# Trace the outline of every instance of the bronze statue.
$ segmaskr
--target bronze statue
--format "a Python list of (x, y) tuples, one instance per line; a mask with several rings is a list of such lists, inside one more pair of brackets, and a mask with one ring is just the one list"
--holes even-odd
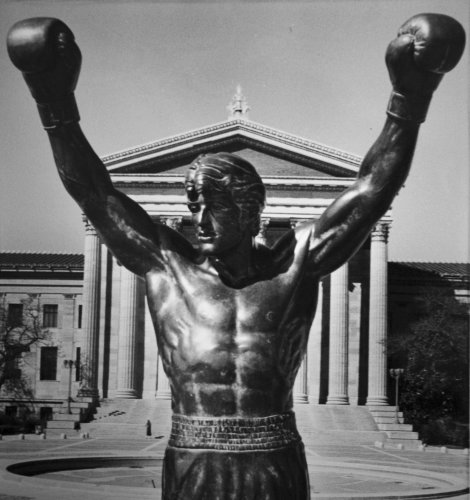
[(308, 474), (302, 441), (296, 429), (292, 398), (294, 380), (307, 346), (308, 334), (315, 310), (319, 280), (346, 262), (360, 248), (403, 184), (410, 167), (420, 124), (424, 121), (429, 102), (444, 73), (455, 67), (463, 51), (466, 36), (460, 24), (448, 16), (424, 13), (407, 20), (387, 49), (386, 59), (393, 86), (384, 128), (364, 159), (354, 184), (340, 195), (315, 225), (309, 222), (289, 231), (269, 248), (254, 241), (265, 199), (263, 183), (251, 164), (236, 155), (224, 153), (204, 155), (194, 161), (184, 183), (199, 243), (197, 250), (180, 234), (154, 220), (136, 203), (114, 188), (106, 168), (88, 143), (78, 124), (79, 118), (74, 93), (82, 57), (69, 28), (58, 19), (36, 18), (19, 22), (9, 31), (8, 50), (13, 63), (21, 70), (35, 100), (50, 141), (61, 180), (116, 258), (128, 269), (146, 279), (147, 296), (163, 364), (172, 388), (173, 427), (164, 462), (163, 491), (164, 499), (309, 499)]

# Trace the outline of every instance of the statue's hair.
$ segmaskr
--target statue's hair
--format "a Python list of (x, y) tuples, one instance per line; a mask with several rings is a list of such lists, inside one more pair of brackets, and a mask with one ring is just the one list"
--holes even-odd
[(260, 225), (260, 217), (265, 205), (265, 188), (259, 175), (251, 163), (235, 154), (227, 153), (215, 153), (201, 155), (193, 161), (186, 176), (185, 187), (189, 201), (195, 201), (201, 193), (226, 193), (230, 195), (234, 203), (239, 207), (241, 220), (248, 221), (251, 226), (253, 236), (259, 233)]

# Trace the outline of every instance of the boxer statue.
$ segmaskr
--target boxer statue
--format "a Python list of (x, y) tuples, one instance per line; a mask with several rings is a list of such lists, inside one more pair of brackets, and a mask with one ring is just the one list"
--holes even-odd
[(295, 376), (304, 355), (315, 310), (319, 280), (348, 261), (367, 238), (377, 221), (383, 216), (408, 175), (420, 125), (425, 118), (431, 98), (444, 74), (456, 65), (464, 49), (465, 34), (460, 24), (448, 16), (424, 13), (407, 20), (387, 49), (386, 60), (393, 87), (384, 128), (362, 162), (356, 181), (336, 199), (315, 224), (309, 222), (287, 232), (270, 248), (254, 242), (266, 196), (262, 181), (251, 164), (236, 155), (225, 153), (202, 155), (192, 163), (184, 185), (199, 244), (196, 250), (182, 235), (155, 221), (136, 203), (114, 188), (108, 173), (81, 131), (74, 93), (82, 58), (69, 27), (55, 18), (34, 18), (15, 23), (8, 35), (8, 52), (15, 66), (20, 69), (38, 106), (41, 121), (48, 134), (59, 174), (68, 192), (76, 200), (102, 239), (122, 265), (145, 279), (149, 306), (165, 371), (172, 387), (173, 426), (164, 461), (163, 499), (308, 500), (309, 482), (303, 445), (296, 428), (292, 395)]

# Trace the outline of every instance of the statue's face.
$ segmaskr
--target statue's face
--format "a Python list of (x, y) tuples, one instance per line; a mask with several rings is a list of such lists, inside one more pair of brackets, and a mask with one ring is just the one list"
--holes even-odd
[(246, 237), (249, 232), (248, 222), (241, 220), (239, 207), (233, 201), (229, 194), (220, 192), (214, 193), (199, 193), (197, 199), (188, 202), (188, 208), (192, 212), (193, 216), (192, 220), (196, 230), (196, 234), (202, 255), (221, 255), (235, 249)]

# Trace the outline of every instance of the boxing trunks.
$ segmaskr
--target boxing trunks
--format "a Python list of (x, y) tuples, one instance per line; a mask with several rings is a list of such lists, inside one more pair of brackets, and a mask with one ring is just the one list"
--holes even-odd
[(257, 418), (202, 418), (173, 415), (171, 436), (165, 454), (163, 473), (163, 500), (309, 500), (309, 481), (303, 443), (297, 430), (294, 412), (284, 414)]

